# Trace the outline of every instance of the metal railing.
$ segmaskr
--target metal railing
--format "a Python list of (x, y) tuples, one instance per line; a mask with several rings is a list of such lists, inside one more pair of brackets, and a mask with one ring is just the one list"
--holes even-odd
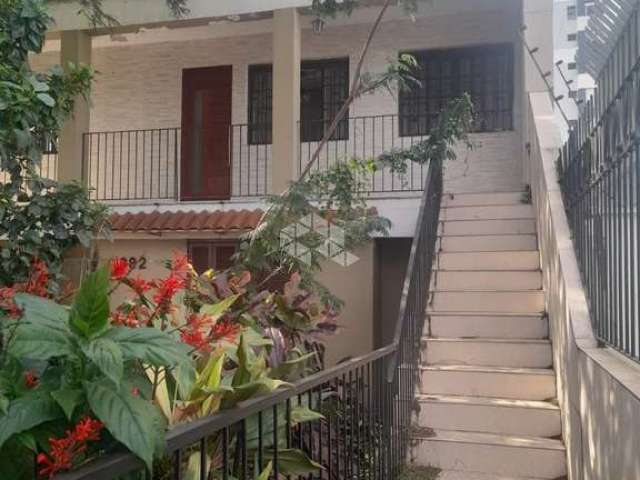
[[(390, 345), (303, 379), (290, 388), (245, 402), (238, 407), (173, 428), (167, 435), (168, 470), (146, 474), (146, 478), (184, 479), (187, 465), (196, 465), (195, 478), (239, 479), (244, 480), (255, 478), (269, 462), (273, 460), (273, 471), (270, 478), (302, 478), (327, 480), (360, 479), (393, 480), (399, 477), (408, 452), (415, 391), (420, 375), (419, 365), (421, 342), (433, 260), (436, 253), (436, 243), (442, 188), (442, 165), (433, 161), (427, 168), (425, 185), (402, 294), (401, 304), (394, 340)], [(127, 452), (101, 458), (75, 472), (57, 476), (57, 480), (112, 480), (121, 475), (144, 471), (140, 460)], [(291, 454), (291, 449), (300, 450), (322, 467), (313, 473), (301, 475), (282, 469), (287, 463), (278, 461)], [(300, 405), (323, 413), (323, 418), (306, 423), (296, 423), (291, 415)]]
[[(182, 142), (182, 128), (161, 128), (155, 129), (91, 132), (84, 134), (83, 141), (84, 161), (83, 159), (84, 177), (92, 191), (92, 198), (102, 201), (145, 201), (176, 200), (180, 199), (180, 173)], [(262, 196), (267, 194), (270, 180), (271, 145), (250, 145), (247, 139), (247, 125), (243, 124), (220, 125), (228, 137), (227, 155), (231, 171), (230, 184), (231, 196), (240, 197)]]
[[(351, 117), (341, 122), (334, 136), (323, 148), (317, 160), (312, 167), (312, 171), (323, 171), (337, 163), (346, 161), (352, 158), (367, 159), (376, 157), (394, 150), (406, 149), (427, 138), (430, 124), (426, 122), (427, 117), (416, 118), (391, 114)], [(406, 173), (393, 173), (387, 169), (376, 171), (363, 180), (369, 193), (399, 192), (422, 192), (426, 175), (426, 166), (410, 162)], [(300, 140), (298, 172), (302, 171), (310, 161), (320, 142), (320, 138), (325, 129), (329, 127), (329, 122), (318, 121), (310, 126), (307, 122), (300, 127), (301, 135)]]
[(597, 337), (603, 342), (635, 360), (640, 362), (640, 302), (638, 295), (640, 283), (640, 42), (638, 8), (637, 3), (598, 79), (598, 86), (594, 95), (584, 107), (576, 126), (571, 132), (558, 161), (558, 167), (563, 195), (583, 280), (590, 305), (590, 311)]

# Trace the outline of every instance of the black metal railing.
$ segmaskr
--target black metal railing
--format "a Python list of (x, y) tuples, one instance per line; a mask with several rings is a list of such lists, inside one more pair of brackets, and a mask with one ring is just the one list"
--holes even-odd
[(562, 150), (558, 163), (561, 185), (576, 252), (590, 305), (590, 311), (597, 337), (636, 361), (640, 361), (640, 307), (638, 293), (640, 286), (640, 87), (640, 41), (637, 5), (632, 13), (598, 79), (598, 85), (594, 95), (585, 106), (577, 123)]
[[(354, 158), (364, 159), (375, 158), (390, 151), (406, 149), (427, 138), (429, 133), (424, 122), (420, 122), (421, 118), (388, 114), (351, 117), (340, 123), (335, 135), (322, 149), (318, 158), (312, 166), (312, 171), (326, 170), (334, 164)], [(410, 162), (406, 173), (393, 173), (387, 169), (375, 171), (363, 179), (366, 191), (370, 193), (399, 192), (422, 192), (426, 175), (426, 166)], [(313, 155), (320, 143), (322, 132), (329, 127), (329, 122), (320, 121), (310, 127), (308, 121), (301, 125), (301, 139), (299, 153), (298, 173), (302, 171), (312, 159)], [(309, 131), (317, 133), (313, 139), (309, 139)]]
[[(414, 393), (420, 378), (419, 364), (422, 333), (432, 265), (436, 251), (436, 243), (442, 187), (442, 165), (432, 161), (426, 172), (426, 182), (402, 293), (401, 305), (393, 342), (387, 346), (301, 380), (291, 388), (280, 390), (266, 396), (250, 400), (231, 410), (174, 427), (167, 435), (167, 460), (164, 470), (147, 473), (147, 478), (254, 479), (271, 460), (274, 468), (269, 478), (301, 478), (329, 480), (356, 479), (393, 480), (399, 478), (410, 444), (410, 429), (414, 403)], [(122, 453), (104, 457), (72, 473), (57, 476), (57, 480), (112, 480), (121, 475), (144, 471), (141, 462), (130, 453)], [(286, 469), (287, 464), (284, 460), (292, 455), (292, 449), (303, 452), (321, 467), (312, 473), (301, 474)], [(324, 416), (309, 422), (297, 424), (295, 411), (302, 406), (320, 412)]]
[[(103, 201), (133, 201), (178, 200), (180, 196), (180, 172), (182, 145), (182, 132), (180, 128), (160, 128), (156, 129), (91, 132), (85, 134), (83, 140), (84, 162), (84, 176), (95, 200)], [(271, 145), (250, 145), (247, 139), (247, 124), (235, 124), (219, 126), (228, 140), (226, 153), (231, 170), (230, 181), (231, 196), (242, 197), (262, 196), (267, 194), (270, 180)], [(205, 132), (198, 138), (202, 139), (209, 133)]]

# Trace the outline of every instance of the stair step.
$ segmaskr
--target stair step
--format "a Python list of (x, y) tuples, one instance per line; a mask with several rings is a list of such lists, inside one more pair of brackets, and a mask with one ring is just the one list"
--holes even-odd
[(450, 220), (492, 220), (515, 219), (535, 219), (535, 214), (532, 205), (526, 204), (519, 205), (477, 206), (470, 206), (448, 207), (442, 208), (440, 219), (445, 221)]
[(442, 206), (447, 207), (470, 206), (499, 205), (520, 205), (522, 202), (524, 192), (502, 192), (498, 193), (480, 193), (458, 194), (444, 194), (442, 200)]
[(565, 449), (561, 441), (534, 437), (496, 435), (496, 434), (442, 430), (429, 430), (422, 433), (414, 433), (411, 454), (413, 463), (420, 465), (430, 465), (441, 469), (473, 472), (520, 477), (533, 477), (543, 479), (555, 479), (566, 474), (566, 466)]
[(557, 406), (547, 402), (477, 397), (437, 395), (417, 395), (420, 408), (417, 417), (417, 424), (421, 426), (435, 429), (480, 432), (508, 435), (522, 435), (542, 437), (553, 437), (561, 434), (561, 426), (560, 411)]
[(437, 270), (435, 273), (434, 282), (435, 288), (442, 290), (485, 290), (489, 289), (496, 290), (537, 290), (542, 288), (542, 272), (534, 270), (524, 271), (502, 271), (498, 274), (494, 271), (459, 271)]
[(515, 339), (477, 339), (455, 338), (424, 338), (422, 343), (427, 353), (423, 357), (428, 365), (460, 365), (493, 366), (523, 368), (550, 368), (552, 363), (551, 343), (547, 340)]
[(482, 235), (505, 234), (536, 234), (536, 225), (534, 219), (526, 218), (524, 219), (481, 220), (471, 220), (443, 221), (440, 226), (439, 233), (444, 236), (453, 235), (457, 236), (464, 235)]
[(555, 378), (553, 370), (549, 369), (475, 366), (459, 365), (429, 365), (420, 367), (421, 373), (421, 393), (433, 394), (469, 396), (530, 400), (548, 400), (556, 397)]
[(434, 312), (454, 311), (459, 312), (494, 312), (517, 313), (535, 313), (544, 311), (544, 295), (542, 291), (538, 290), (508, 291), (495, 291), (469, 290), (465, 291), (451, 290), (439, 290), (432, 292), (430, 310)]
[(522, 338), (543, 339), (548, 337), (548, 321), (540, 315), (489, 314), (483, 314), (459, 312), (433, 312), (428, 319), (429, 328), (428, 332), (431, 337), (456, 338)]
[(443, 252), (473, 252), (496, 251), (531, 251), (537, 249), (537, 239), (535, 235), (531, 234), (522, 235), (520, 234), (513, 234), (509, 235), (481, 235), (473, 236), (469, 235), (451, 236), (444, 236), (441, 240), (441, 248)]
[(441, 252), (438, 257), (437, 264), (437, 268), (441, 270), (462, 271), (470, 270), (475, 271), (495, 271), (532, 270), (536, 271), (540, 269), (539, 251), (521, 251), (517, 252), (493, 251), (491, 252), (461, 252), (453, 253)]

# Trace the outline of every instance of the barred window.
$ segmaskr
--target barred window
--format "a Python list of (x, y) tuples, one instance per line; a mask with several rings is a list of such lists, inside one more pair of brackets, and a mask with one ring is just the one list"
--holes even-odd
[(455, 49), (409, 52), (417, 59), (419, 66), (418, 78), (419, 83), (410, 90), (401, 92), (399, 101), (400, 135), (407, 136), (426, 135), (435, 126), (441, 112), (452, 99), (459, 98), (465, 93), (470, 94), (474, 109), (473, 132), (489, 132), (513, 129), (513, 100), (514, 92), (513, 51), (511, 45), (488, 46)]
[[(332, 122), (348, 96), (349, 84), (349, 62), (347, 58), (337, 60), (330, 60), (302, 62), (301, 71), (301, 142), (321, 141), (325, 131)], [(348, 139), (348, 112), (344, 116), (332, 138), (334, 140), (343, 140)]]
[(271, 65), (251, 65), (249, 68), (248, 103), (249, 107), (248, 114), (248, 140), (250, 145), (263, 144), (270, 144), (272, 141), (272, 69)]
[[(349, 86), (349, 59), (332, 59), (319, 61), (306, 61), (301, 63), (301, 142), (319, 141), (348, 96)], [(248, 137), (249, 144), (268, 144), (272, 142), (272, 65), (251, 65), (249, 69), (248, 116), (249, 130)], [(348, 139), (348, 111), (331, 139), (335, 140)]]
[(189, 259), (197, 273), (201, 274), (210, 269), (221, 271), (226, 269), (232, 266), (231, 258), (237, 250), (238, 246), (238, 242), (224, 242), (201, 240), (188, 241), (188, 255)]

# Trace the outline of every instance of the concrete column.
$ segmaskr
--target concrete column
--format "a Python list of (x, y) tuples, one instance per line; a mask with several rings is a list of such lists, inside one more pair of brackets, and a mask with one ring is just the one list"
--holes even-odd
[(282, 192), (295, 177), (299, 148), (300, 90), (301, 36), (299, 14), (295, 8), (288, 8), (275, 11), (273, 21), (273, 83), (272, 136), (273, 140), (272, 151), (272, 193), (277, 194)]
[[(83, 152), (83, 144), (82, 140), (83, 134), (89, 131), (90, 111), (88, 102), (82, 97), (77, 97), (71, 117), (66, 120), (60, 133), (58, 148), (59, 153), (57, 170), (58, 180), (62, 182), (68, 182), (74, 180), (83, 180), (83, 170), (82, 166)], [(69, 62), (76, 64), (91, 64), (91, 37), (84, 31), (62, 31), (61, 36), (61, 56), (60, 61), (63, 68), (67, 69)]]

